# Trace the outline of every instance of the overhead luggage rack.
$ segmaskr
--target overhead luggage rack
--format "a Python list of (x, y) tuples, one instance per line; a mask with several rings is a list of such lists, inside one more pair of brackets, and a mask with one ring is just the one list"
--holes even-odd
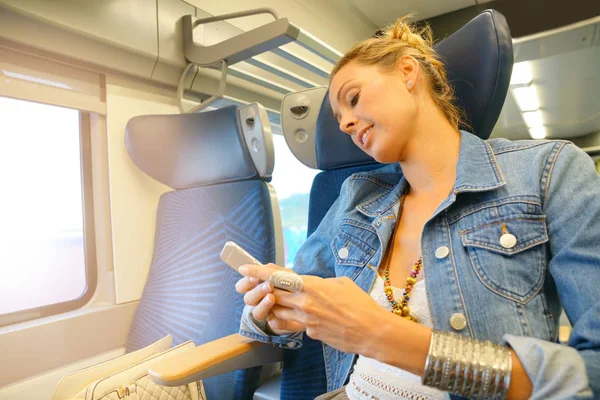
[[(329, 79), (329, 69), (308, 60), (292, 51), (280, 47), (289, 43), (294, 43), (307, 50), (332, 67), (342, 57), (341, 53), (298, 27), (285, 18), (279, 18), (274, 10), (267, 8), (261, 8), (200, 19), (196, 19), (190, 15), (182, 17), (184, 49), (184, 55), (189, 63), (183, 72), (179, 82), (178, 93), (180, 112), (199, 112), (207, 108), (226, 103), (240, 103), (235, 100), (228, 101), (224, 94), (228, 75), (256, 84), (283, 95), (294, 91), (285, 82), (304, 88), (310, 88), (321, 85), (310, 79), (311, 73), (322, 79)], [(215, 44), (205, 46), (197, 44), (194, 40), (194, 29), (200, 25), (254, 15), (259, 14), (271, 14), (275, 20), (259, 27), (239, 34)], [(221, 70), (220, 84), (216, 93), (211, 97), (192, 109), (185, 110), (182, 103), (184, 81), (191, 67), (202, 67)], [(254, 57), (269, 52), (301, 68), (307, 74), (301, 74), (291, 71), (272, 62)], [(264, 76), (231, 66), (242, 61), (269, 74), (275, 75), (282, 79), (277, 82)], [(279, 111), (272, 110), (270, 117), (274, 123), (279, 123), (279, 115), (272, 114)]]

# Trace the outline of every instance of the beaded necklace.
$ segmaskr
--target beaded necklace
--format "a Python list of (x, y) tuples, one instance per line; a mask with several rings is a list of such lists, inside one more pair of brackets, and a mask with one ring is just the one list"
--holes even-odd
[(410, 275), (407, 279), (407, 283), (400, 303), (398, 303), (394, 297), (389, 277), (389, 268), (395, 240), (395, 236), (397, 228), (397, 223), (392, 233), (389, 252), (384, 270), (384, 291), (388, 301), (392, 308), (392, 312), (397, 315), (414, 322), (419, 322), (416, 318), (410, 315), (410, 311), (408, 305), (412, 288), (416, 282), (417, 277), (422, 268), (422, 256), (414, 265)]

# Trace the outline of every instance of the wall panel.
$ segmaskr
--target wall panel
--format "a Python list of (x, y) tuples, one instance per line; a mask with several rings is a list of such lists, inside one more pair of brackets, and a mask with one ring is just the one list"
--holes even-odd
[(125, 147), (125, 128), (128, 121), (135, 116), (149, 114), (178, 114), (174, 91), (163, 90), (135, 82), (113, 77), (107, 77), (106, 88), (109, 180), (116, 300), (118, 304), (139, 300), (148, 274), (152, 256), (155, 226), (156, 211), (160, 195), (171, 189), (146, 175), (131, 161)]

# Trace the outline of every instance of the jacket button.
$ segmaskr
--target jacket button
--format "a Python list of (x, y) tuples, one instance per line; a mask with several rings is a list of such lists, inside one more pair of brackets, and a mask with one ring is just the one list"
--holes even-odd
[(345, 259), (349, 256), (349, 252), (348, 248), (344, 247), (345, 248), (341, 248), (338, 252), (338, 256), (342, 259)]
[(291, 341), (292, 342), (289, 342), (285, 345), (289, 348), (293, 348), (296, 347), (296, 343)]
[(452, 328), (459, 331), (465, 328), (467, 323), (466, 318), (463, 313), (454, 313), (450, 318), (450, 324)]
[(507, 233), (503, 234), (500, 238), (500, 242), (501, 246), (507, 249), (513, 248), (517, 243), (517, 239), (513, 234)]
[(449, 248), (446, 246), (441, 246), (436, 249), (435, 254), (436, 258), (441, 259), (442, 259), (448, 256), (450, 251), (449, 252)]

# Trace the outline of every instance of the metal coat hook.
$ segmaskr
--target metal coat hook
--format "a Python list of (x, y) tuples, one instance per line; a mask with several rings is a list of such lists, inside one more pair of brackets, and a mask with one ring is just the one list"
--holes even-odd
[(222, 60), (221, 72), (221, 76), (217, 92), (209, 98), (203, 101), (197, 106), (185, 111), (183, 104), (183, 99), (185, 79), (191, 68), (195, 66), (197, 71), (199, 69), (199, 65), (192, 63), (188, 64), (183, 71), (180, 77), (177, 90), (177, 96), (180, 113), (189, 113), (200, 112), (217, 100), (222, 98), (225, 91), (228, 66), (226, 60)]

